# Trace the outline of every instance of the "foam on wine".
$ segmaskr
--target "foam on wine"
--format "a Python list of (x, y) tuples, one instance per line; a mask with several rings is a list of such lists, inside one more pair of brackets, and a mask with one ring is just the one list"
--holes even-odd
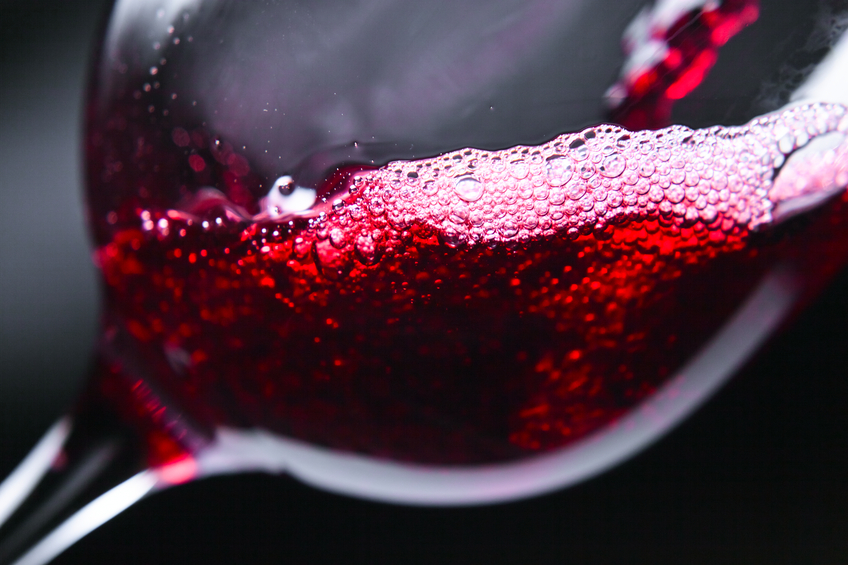
[[(716, 241), (735, 228), (751, 231), (771, 222), (773, 206), (809, 194), (829, 194), (837, 186), (844, 186), (845, 147), (843, 134), (848, 127), (844, 105), (810, 104), (760, 118), (745, 126), (694, 131), (679, 125), (657, 131), (631, 132), (608, 124), (590, 128), (579, 134), (566, 134), (538, 147), (518, 147), (496, 152), (464, 149), (426, 160), (394, 162), (376, 171), (357, 173), (347, 190), (364, 193), (348, 213), (384, 217), (389, 227), (401, 230), (413, 225), (426, 225), (449, 245), (520, 241), (563, 235), (573, 238), (636, 220), (668, 219), (678, 227), (702, 224)], [(787, 156), (806, 145), (812, 137), (835, 132), (834, 151), (820, 151), (818, 161), (790, 167), (774, 188), (774, 173), (783, 166)], [(375, 237), (355, 222), (337, 222), (331, 237), (335, 248), (350, 242), (367, 255)], [(271, 217), (280, 213), (271, 197), (266, 202)], [(344, 197), (334, 204), (339, 211), (346, 206)], [(833, 177), (838, 169), (842, 178)]]

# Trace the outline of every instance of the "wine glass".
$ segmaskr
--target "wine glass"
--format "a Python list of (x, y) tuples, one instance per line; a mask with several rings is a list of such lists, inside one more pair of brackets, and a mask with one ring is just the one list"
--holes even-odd
[[(348, 451), (371, 453), (372, 456), (377, 455), (378, 462), (358, 459), (349, 455), (342, 456), (313, 449), (280, 438), (269, 438), (252, 432), (242, 431), (252, 427), (262, 428), (266, 422), (254, 419), (268, 416), (259, 416), (263, 409), (261, 406), (249, 406), (247, 409), (240, 402), (251, 402), (250, 394), (235, 401), (225, 398), (212, 401), (208, 397), (189, 409), (176, 410), (176, 414), (173, 416), (174, 406), (179, 406), (181, 399), (185, 407), (186, 391), (183, 386), (163, 375), (182, 372), (191, 366), (203, 362), (186, 358), (188, 352), (177, 343), (157, 344), (160, 350), (151, 350), (142, 344), (151, 340), (145, 333), (151, 330), (128, 316), (126, 312), (119, 313), (128, 318), (111, 324), (107, 315), (107, 331), (105, 331), (104, 344), (101, 346), (100, 370), (114, 373), (111, 378), (101, 377), (99, 381), (94, 381), (94, 391), (87, 396), (78, 412), (86, 414), (85, 417), (78, 416), (73, 433), (81, 435), (76, 443), (72, 440), (67, 446), (67, 459), (71, 462), (66, 471), (61, 470), (57, 474), (70, 473), (75, 477), (85, 476), (78, 469), (96, 468), (111, 457), (110, 467), (107, 467), (104, 480), (116, 480), (108, 475), (114, 473), (118, 476), (136, 470), (139, 466), (137, 442), (148, 444), (142, 448), (149, 459), (140, 466), (151, 465), (154, 471), (141, 471), (141, 474), (133, 475), (129, 482), (122, 483), (118, 490), (110, 490), (106, 498), (96, 499), (94, 506), (86, 506), (85, 509), (65, 524), (76, 524), (107, 502), (117, 497), (124, 504), (131, 502), (134, 497), (148, 493), (148, 490), (171, 483), (179, 483), (195, 477), (201, 469), (206, 474), (256, 468), (276, 471), (284, 461), (293, 472), (306, 480), (320, 484), (329, 489), (336, 489), (358, 495), (426, 504), (430, 503), (469, 503), (510, 498), (538, 492), (576, 480), (613, 462), (660, 432), (690, 407), (676, 399), (671, 403), (674, 407), (663, 407), (659, 412), (660, 420), (651, 425), (637, 422), (630, 422), (632, 428), (628, 429), (627, 415), (615, 421), (629, 438), (625, 442), (628, 445), (612, 455), (592, 456), (592, 443), (557, 443), (561, 438), (543, 447), (541, 441), (546, 439), (543, 427), (547, 423), (543, 421), (534, 429), (537, 436), (524, 437), (519, 434), (511, 439), (515, 445), (525, 441), (524, 447), (532, 453), (516, 452), (517, 455), (503, 451), (503, 447), (484, 442), (471, 442), (471, 447), (468, 446), (469, 439), (461, 437), (453, 443), (435, 444), (439, 448), (434, 452), (421, 451), (431, 445), (407, 445), (391, 443), (390, 438), (384, 435), (373, 442), (377, 445), (362, 445), (362, 437), (356, 437), (357, 433), (363, 433), (354, 427), (353, 432), (348, 434), (354, 436), (341, 439), (338, 436), (349, 429), (330, 428), (327, 414), (318, 422), (317, 428), (315, 422), (307, 419), (295, 423), (301, 425), (298, 431), (293, 431), (292, 423), (283, 424), (289, 426), (286, 434), (317, 442), (319, 444), (332, 445)], [(250, 195), (242, 193), (240, 205), (238, 202), (228, 202), (221, 195), (221, 182), (232, 182), (220, 170), (216, 172), (221, 178), (214, 177), (215, 181), (211, 186), (195, 186), (185, 194), (178, 204), (168, 210), (175, 214), (158, 217), (151, 215), (151, 210), (132, 211), (138, 216), (133, 221), (138, 220), (143, 231), (154, 232), (157, 237), (167, 238), (171, 230), (185, 229), (188, 235), (193, 222), (195, 231), (186, 237), (203, 237), (204, 232), (198, 231), (202, 227), (205, 231), (209, 226), (203, 226), (203, 222), (209, 222), (214, 231), (216, 223), (220, 226), (231, 220), (238, 227), (250, 213), (259, 226), (276, 227), (276, 229), (304, 229), (298, 224), (286, 227), (289, 221), (302, 223), (310, 220), (308, 206), (302, 211), (298, 199), (309, 198), (310, 186), (318, 189), (318, 198), (322, 196), (319, 178), (322, 175), (315, 173), (315, 169), (323, 173), (323, 168), (345, 162), (349, 159), (360, 162), (373, 154), (394, 156), (396, 151), (402, 157), (409, 157), (397, 146), (382, 146), (377, 144), (362, 143), (363, 148), (351, 149), (350, 146), (329, 144), (322, 138), (319, 144), (330, 145), (316, 155), (309, 155), (309, 160), (290, 158), (291, 164), (284, 166), (282, 172), (294, 174), (269, 175), (265, 181), (267, 189), (271, 186), (264, 201), (253, 198), (259, 202), (252, 202)], [(188, 162), (195, 173), (202, 174), (204, 169), (217, 167), (216, 162), (231, 171), (244, 170), (247, 165), (238, 159), (246, 159), (234, 150), (227, 137), (212, 135), (200, 128), (190, 131), (186, 127), (169, 128), (171, 139), (167, 140), (180, 148), (191, 147)], [(150, 50), (154, 52), (162, 50), (162, 42), (156, 42), (155, 38), (145, 37), (145, 25), (167, 23), (167, 26), (158, 26), (167, 32), (165, 38), (173, 43), (174, 40), (189, 41), (175, 34), (178, 32), (172, 16), (166, 9), (146, 10), (146, 7), (136, 7), (128, 4), (122, 6), (127, 9), (139, 9), (139, 14), (131, 14), (131, 18), (119, 9), (116, 11), (112, 25), (113, 36), (107, 36), (106, 49), (110, 49), (110, 37), (117, 37), (119, 39), (128, 36), (132, 39), (131, 43), (139, 38), (132, 38), (137, 31), (143, 39), (155, 39), (150, 43)], [(96, 229), (106, 233), (112, 229), (105, 226), (122, 226), (127, 219), (120, 216), (117, 210), (102, 211), (98, 213), (98, 206), (114, 204), (108, 201), (111, 195), (102, 193), (102, 189), (97, 186), (101, 182), (111, 182), (104, 178), (110, 175), (120, 176), (121, 168), (114, 168), (120, 161), (110, 161), (108, 169), (93, 168), (91, 188), (95, 195), (91, 197), (93, 216)], [(748, 302), (741, 301), (741, 312), (759, 312), (764, 306), (756, 301), (756, 297), (764, 294), (768, 308), (765, 309), (773, 317), (781, 313), (774, 302), (786, 297), (783, 293), (795, 290), (790, 283), (796, 279), (782, 270), (771, 271), (776, 274), (770, 278), (767, 276), (764, 283)], [(419, 463), (457, 465), (457, 464), (479, 464), (521, 459), (533, 454), (532, 451), (549, 449), (558, 456), (552, 458), (536, 457), (518, 467), (511, 467), (508, 463), (497, 468), (456, 469), (454, 466), (441, 469), (438, 474), (432, 470), (380, 462), (391, 457), (416, 461)], [(127, 96), (132, 96), (132, 101), (145, 99), (147, 93), (158, 100), (156, 91), (167, 84), (165, 81), (158, 87), (155, 79), (149, 77), (160, 77), (164, 80), (167, 65), (175, 65), (173, 56), (158, 59), (158, 64), (143, 67), (147, 81), (138, 86), (139, 95), (136, 99), (136, 91), (124, 92), (125, 101)], [(445, 229), (438, 245), (457, 250), (438, 256), (449, 264), (458, 254), (466, 253), (464, 245), (474, 248), (474, 244), (455, 238), (464, 234), (460, 230), (454, 230), (453, 235)], [(480, 182), (469, 176), (461, 176), (455, 188), (461, 199), (470, 203), (476, 202), (474, 197), (480, 189)], [(333, 218), (336, 185), (341, 181), (335, 179), (325, 187), (323, 196), (328, 196), (328, 201), (323, 210), (320, 202), (314, 207), (314, 217), (323, 212)], [(362, 266), (357, 269), (372, 268), (376, 274), (383, 264), (369, 256), (370, 246), (357, 247), (358, 259)], [(123, 251), (119, 245), (108, 249), (105, 244), (99, 250), (104, 254), (99, 255), (101, 265), (109, 260), (110, 249), (118, 252), (126, 251), (126, 245), (129, 249), (138, 250), (133, 247), (137, 242), (140, 248), (144, 241), (130, 238), (119, 243), (125, 244)], [(122, 407), (124, 412), (134, 412), (138, 407), (152, 406), (151, 414), (146, 414), (141, 409), (137, 418), (124, 421), (109, 412), (116, 403)], [(352, 177), (365, 183), (359, 194), (366, 194), (380, 184), (380, 179), (374, 180), (374, 174), (366, 172), (365, 174), (351, 173)], [(307, 248), (302, 260), (311, 253), (320, 257), (325, 250), (332, 252), (324, 243), (333, 241), (333, 233), (328, 234), (329, 240), (319, 238), (314, 241), (314, 249)], [(238, 115), (224, 126), (215, 126), (218, 129), (226, 129), (253, 126), (256, 129), (256, 124)], [(65, 424), (60, 424), (47, 437), (42, 445), (42, 451), (48, 451), (44, 446), (49, 446), (51, 440), (56, 441), (69, 431)], [(323, 259), (321, 275), (336, 282), (342, 273), (333, 273), (327, 269), (336, 269), (333, 263)], [(171, 113), (177, 114), (178, 105), (162, 109), (151, 103), (142, 108), (155, 115), (159, 109), (166, 118)], [(462, 426), (475, 423), (474, 418), (484, 418), (486, 414), (475, 414), (468, 422), (449, 421), (449, 425), (440, 424), (450, 432), (459, 425), (460, 431)], [(119, 66), (107, 68), (107, 73), (117, 73), (119, 76), (128, 72), (131, 80), (136, 78), (133, 74), (137, 69), (122, 69), (120, 60), (111, 61)], [(152, 377), (132, 381), (124, 388), (118, 385), (120, 378), (129, 375), (133, 379), (141, 375), (156, 374), (163, 383)], [(277, 284), (277, 278), (263, 272), (263, 276), (257, 280), (264, 289)], [(133, 187), (138, 191), (142, 202), (146, 199), (158, 197), (155, 190), (151, 193), (148, 187)], [(587, 133), (582, 138), (568, 137), (569, 144), (583, 140), (580, 144), (568, 148), (576, 152), (591, 139)], [(230, 430), (204, 430), (203, 422), (215, 424), (228, 423)], [(135, 269), (139, 267), (132, 262), (133, 257), (121, 257), (120, 268)], [(250, 333), (250, 328), (243, 328), (240, 332), (234, 332), (237, 340), (238, 336), (250, 335), (261, 344), (263, 338)], [(189, 247), (186, 247), (186, 259), (191, 265), (206, 256), (200, 250), (192, 262)], [(553, 168), (564, 166), (558, 161), (562, 156), (548, 156), (548, 163)], [(702, 382), (701, 389), (692, 393), (692, 402), (696, 402), (706, 393)], [(235, 389), (223, 389), (226, 391), (242, 395), (246, 392), (240, 388), (246, 382), (239, 381)], [(439, 132), (439, 141), (443, 136), (451, 133), (461, 138), (467, 131)], [(520, 255), (522, 249), (508, 246), (507, 256)], [(572, 361), (577, 361), (584, 353), (577, 349), (568, 350), (574, 358)], [(428, 155), (448, 149), (427, 149), (425, 136), (423, 152)], [(573, 126), (559, 126), (555, 132), (544, 132), (547, 137), (557, 132), (575, 128)], [(521, 287), (521, 281), (517, 277), (510, 278), (510, 287)], [(642, 430), (643, 439), (633, 439), (632, 429)], [(349, 154), (357, 150), (361, 151), (356, 160), (348, 156), (341, 156), (343, 152)], [(112, 99), (109, 87), (102, 87), (108, 94), (102, 95), (107, 102)], [(238, 48), (227, 50), (225, 54), (243, 55)], [(176, 394), (179, 401), (162, 401), (162, 398)], [(302, 341), (297, 341), (299, 353), (308, 350)], [(223, 65), (226, 70), (239, 68), (236, 62)], [(753, 343), (746, 343), (739, 355), (745, 355)], [(592, 423), (585, 432), (585, 434), (603, 426)], [(595, 236), (599, 241), (605, 241), (606, 234), (599, 231)], [(331, 396), (329, 401), (325, 399), (325, 410), (333, 409)], [(746, 331), (756, 326), (748, 319), (745, 320)], [(246, 84), (244, 81), (230, 80), (229, 84), (236, 86)], [(720, 376), (714, 378), (721, 379), (729, 368), (725, 366), (719, 371)], [(261, 188), (261, 179), (256, 186), (249, 186), (245, 188), (256, 191)], [(505, 470), (520, 469), (520, 472), (509, 474), (503, 478)], [(117, 284), (110, 283), (111, 293), (118, 293)], [(36, 547), (32, 555), (38, 555), (38, 549), (48, 547), (43, 543)], [(543, 368), (542, 371), (550, 377), (555, 369)], [(652, 402), (661, 396), (654, 396), (653, 390), (647, 392)], [(607, 430), (603, 435), (608, 443), (610, 437), (615, 435)], [(241, 175), (235, 173), (236, 178), (247, 178), (249, 170)], [(439, 345), (438, 336), (428, 336), (435, 344)], [(737, 304), (729, 304), (730, 313), (737, 310)], [(199, 85), (202, 81), (194, 79), (189, 82), (190, 85)], [(343, 367), (349, 359), (333, 359), (342, 362), (338, 366)], [(67, 534), (68, 526), (62, 526), (58, 531)], [(192, 139), (193, 133), (202, 137), (199, 142)], [(130, 110), (138, 106), (137, 102), (129, 102)], [(275, 145), (284, 144), (285, 136), (282, 140), (275, 139)], [(618, 142), (624, 136), (619, 130), (616, 133)], [(105, 407), (102, 396), (111, 396)], [(106, 390), (96, 388), (106, 383), (110, 383)], [(270, 253), (272, 245), (267, 245), (267, 252), (259, 248), (262, 253)], [(482, 142), (469, 142), (461, 145), (480, 145)], [(440, 474), (449, 475), (446, 482), (441, 480)], [(32, 477), (35, 474), (29, 471), (20, 475)], [(171, 100), (175, 100), (183, 93), (172, 92), (170, 95), (178, 95)], [(568, 169), (559, 169), (560, 179)], [(127, 112), (133, 118), (128, 120), (132, 127), (134, 119), (138, 118)], [(112, 296), (113, 301), (120, 303), (121, 297)], [(92, 441), (100, 440), (94, 449), (91, 448)], [(488, 353), (497, 357), (498, 348)], [(327, 321), (326, 326), (334, 326), (335, 321)], [(343, 420), (344, 426), (349, 428), (351, 422)], [(228, 190), (238, 192), (233, 186), (227, 185)], [(428, 437), (426, 428), (418, 431)], [(268, 457), (269, 448), (277, 452)], [(504, 255), (496, 255), (497, 260), (504, 260)], [(101, 115), (91, 119), (95, 121), (103, 119)], [(824, 115), (829, 116), (830, 108), (824, 110)], [(191, 122), (191, 115), (181, 118)], [(238, 197), (228, 194), (229, 199), (236, 200)], [(742, 289), (741, 294), (747, 294), (750, 289)], [(315, 458), (325, 458), (316, 465)], [(496, 477), (487, 484), (486, 477)], [(347, 445), (339, 445), (338, 442), (353, 442)], [(519, 348), (515, 356), (521, 356), (522, 350)], [(85, 455), (80, 461), (76, 459), (81, 453)], [(533, 411), (537, 406), (530, 406), (526, 410)], [(120, 24), (129, 26), (127, 29), (120, 29)], [(417, 179), (407, 173), (406, 179)], [(744, 304), (755, 304), (746, 310)], [(351, 192), (350, 187), (343, 185), (343, 189)], [(187, 36), (200, 42), (199, 35), (197, 39), (192, 35)], [(94, 142), (95, 148), (91, 150), (96, 153), (99, 149)], [(92, 127), (90, 131), (97, 133), (97, 127)], [(722, 352), (721, 358), (727, 359), (727, 354)], [(208, 148), (208, 153), (196, 150)], [(325, 337), (325, 334), (315, 335), (315, 338)], [(637, 402), (625, 406), (640, 406)], [(99, 156), (101, 164), (107, 160)], [(178, 227), (170, 227), (173, 220)], [(567, 247), (573, 243), (559, 243)], [(422, 175), (422, 186), (427, 182)], [(683, 355), (683, 353), (672, 351), (672, 354)], [(414, 387), (406, 392), (417, 392)], [(112, 243), (111, 235), (105, 241)], [(553, 248), (554, 244), (549, 242), (545, 244)], [(391, 250), (382, 252), (391, 256)], [(792, 300), (788, 300), (786, 306), (791, 306)], [(390, 425), (382, 431), (391, 431)], [(177, 10), (179, 17), (186, 15)], [(463, 222), (453, 224), (459, 228)], [(357, 197), (351, 193), (350, 198), (353, 200)], [(504, 232), (499, 236), (509, 238)], [(789, 299), (796, 299), (790, 292)], [(356, 397), (356, 390), (349, 393)], [(92, 105), (96, 114), (96, 102)], [(519, 280), (518, 284), (512, 284), (513, 280)], [(298, 407), (286, 407), (290, 411)], [(553, 466), (557, 470), (544, 469)], [(261, 351), (255, 355), (262, 358)], [(374, 390), (368, 392), (373, 398)], [(517, 386), (515, 383), (508, 383), (509, 386)], [(462, 482), (462, 477), (467, 477), (466, 482)], [(527, 412), (528, 416), (534, 416), (532, 412)], [(578, 382), (578, 379), (572, 379), (572, 383)], [(626, 386), (622, 393), (628, 393)], [(277, 419), (274, 425), (281, 425)], [(325, 437), (329, 430), (331, 437)], [(253, 321), (257, 321), (255, 311)], [(387, 351), (381, 350), (383, 357)], [(609, 453), (608, 447), (602, 451)], [(112, 512), (121, 507), (113, 507)], [(197, 301), (204, 305), (205, 300)], [(696, 340), (696, 337), (689, 337), (690, 340)], [(149, 22), (145, 23), (144, 18), (147, 17)], [(464, 157), (458, 155), (460, 162)], [(129, 271), (130, 275), (139, 273)], [(526, 396), (527, 392), (518, 390)], [(249, 185), (250, 178), (244, 183)], [(181, 187), (169, 187), (174, 190)], [(734, 268), (740, 268), (739, 265), (733, 265)], [(702, 359), (704, 350), (700, 350)], [(119, 364), (120, 368), (115, 368), (115, 364)], [(436, 442), (445, 438), (436, 438)], [(585, 117), (585, 112), (578, 113)], [(138, 174), (131, 178), (138, 179)], [(479, 393), (479, 388), (472, 392)], [(445, 414), (436, 415), (444, 418)], [(554, 183), (551, 186), (562, 186)], [(149, 25), (152, 30), (156, 26)], [(204, 112), (212, 112), (208, 108)], [(274, 299), (282, 300), (282, 296)], [(250, 383), (250, 387), (258, 383)], [(584, 446), (582, 454), (580, 446)], [(172, 254), (176, 249), (169, 250)], [(541, 445), (535, 446), (534, 441)], [(122, 85), (117, 85), (119, 91)], [(294, 248), (295, 253), (301, 253)], [(153, 363), (153, 369), (148, 366)], [(206, 50), (211, 46), (205, 45)], [(342, 466), (343, 472), (338, 471)], [(238, 188), (238, 181), (234, 184)], [(451, 414), (455, 418), (458, 414)], [(243, 14), (234, 14), (243, 17)], [(742, 337), (751, 337), (743, 334)], [(446, 446), (454, 449), (445, 449)], [(384, 357), (378, 358), (380, 362)]]

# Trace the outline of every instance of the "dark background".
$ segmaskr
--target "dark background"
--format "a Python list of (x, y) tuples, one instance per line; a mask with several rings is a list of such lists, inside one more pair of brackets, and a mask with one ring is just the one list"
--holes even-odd
[[(246, 563), (848, 563), (848, 272), (843, 272), (821, 296), (705, 406), (665, 438), (630, 461), (601, 476), (561, 492), (516, 503), (461, 509), (423, 509), (376, 504), (319, 492), (283, 477), (249, 476), (213, 479), (175, 489), (141, 502), (73, 547), (57, 563), (209, 564)], [(89, 259), (80, 195), (80, 116), (87, 61), (94, 43), (103, 0), (83, 2), (0, 0), (0, 476), (4, 476), (73, 399), (84, 377), (97, 321), (96, 278)], [(677, 119), (694, 125), (741, 120), (778, 102), (814, 54), (796, 51), (813, 29), (796, 14), (811, 11), (812, 2), (764, 2), (762, 20), (771, 24), (729, 43), (711, 77), (677, 112)]]

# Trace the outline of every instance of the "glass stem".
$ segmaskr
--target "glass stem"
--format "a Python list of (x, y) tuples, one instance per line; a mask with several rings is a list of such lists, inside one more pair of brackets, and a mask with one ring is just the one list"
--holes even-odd
[(21, 463), (0, 485), (0, 565), (41, 565), (50, 561), (72, 544), (160, 486), (161, 482), (156, 471), (148, 470), (134, 434), (127, 427), (117, 426), (108, 413), (92, 405), (61, 419), (50, 429)]

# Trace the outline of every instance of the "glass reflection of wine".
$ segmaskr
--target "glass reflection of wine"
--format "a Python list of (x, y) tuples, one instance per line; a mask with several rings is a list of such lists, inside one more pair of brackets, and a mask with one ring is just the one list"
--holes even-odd
[[(129, 503), (152, 489), (209, 474), (254, 468), (289, 471), (321, 486), (365, 496), (423, 503), (465, 503), (516, 497), (568, 483), (615, 461), (670, 425), (738, 362), (773, 324), (805, 288), (824, 275), (816, 270), (840, 263), (843, 250), (820, 242), (838, 229), (779, 222), (840, 186), (838, 152), (799, 160), (804, 138), (839, 131), (843, 108), (819, 105), (771, 118), (755, 128), (708, 132), (674, 129), (659, 134), (597, 128), (524, 151), (460, 153), (319, 181), (326, 166), (370, 158), (409, 157), (395, 146), (343, 147), (263, 175), (263, 157), (232, 148), (239, 131), (258, 127), (244, 115), (216, 127), (202, 121), (213, 109), (167, 102), (193, 98), (167, 82), (167, 69), (182, 68), (177, 40), (200, 44), (203, 36), (178, 28), (204, 13), (142, 9), (131, 17), (117, 10), (107, 41), (99, 93), (90, 110), (91, 208), (109, 303), (98, 376), (80, 407), (65, 454), (75, 478), (109, 461), (115, 477), (151, 465), (72, 518), (45, 540), (68, 539), (73, 527), (113, 500)], [(350, 457), (244, 429), (260, 429), (371, 458)], [(818, 174), (814, 183), (782, 182), (798, 171), (808, 180), (810, 162)], [(768, 195), (756, 193), (791, 154)], [(63, 423), (47, 436), (44, 451), (69, 431)], [(150, 67), (138, 48), (139, 36), (158, 58)], [(128, 38), (134, 66), (123, 66), (121, 38)], [(446, 466), (439, 473), (384, 460)], [(159, 26), (172, 47), (144, 34)], [(744, 324), (743, 335), (724, 321), (730, 315)], [(787, 258), (809, 277), (801, 281), (789, 269)], [(41, 542), (31, 557), (54, 550)], [(686, 304), (689, 316), (681, 319), (678, 304)]]

